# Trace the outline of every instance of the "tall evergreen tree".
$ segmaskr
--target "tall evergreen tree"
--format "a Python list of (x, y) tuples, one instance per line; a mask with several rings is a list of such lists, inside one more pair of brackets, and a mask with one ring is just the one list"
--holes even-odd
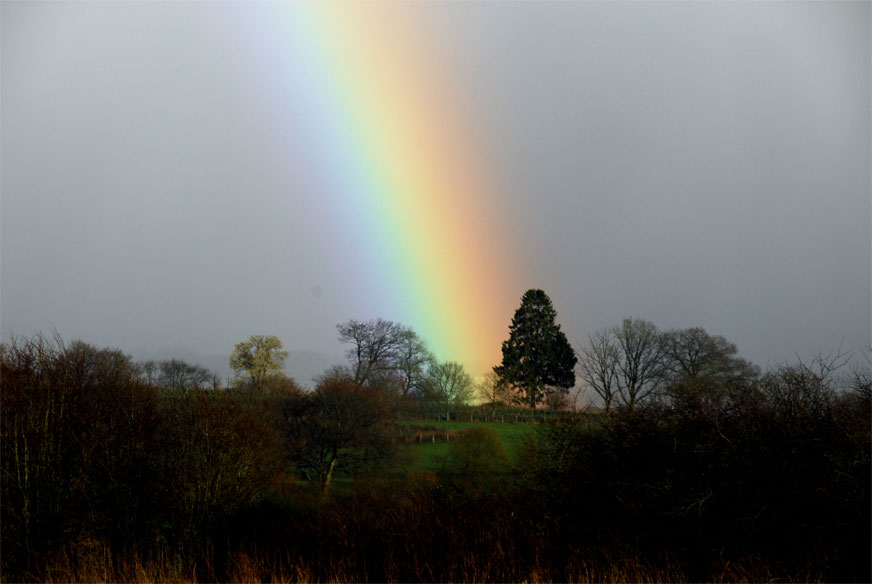
[(523, 295), (520, 307), (516, 310), (510, 326), (510, 336), (502, 345), (502, 364), (494, 368), (495, 373), (505, 382), (516, 386), (522, 393), (522, 401), (533, 409), (546, 396), (548, 391), (566, 391), (575, 384), (574, 368), (578, 358), (556, 321), (556, 312), (550, 299), (544, 291), (532, 288)]

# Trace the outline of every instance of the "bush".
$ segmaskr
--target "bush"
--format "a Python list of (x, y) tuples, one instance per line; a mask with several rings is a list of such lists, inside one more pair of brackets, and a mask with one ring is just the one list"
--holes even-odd
[(156, 466), (160, 477), (161, 497), (166, 503), (164, 527), (167, 533), (183, 541), (189, 541), (199, 538), (230, 517), (257, 502), (265, 492), (276, 484), (285, 468), (285, 457), (281, 437), (274, 425), (268, 401), (242, 392), (218, 393), (217, 392), (170, 392), (165, 395), (162, 405), (163, 418), (159, 447), (156, 453)]
[(281, 424), (295, 469), (309, 480), (316, 483), (326, 497), (336, 469), (351, 474), (373, 467), (389, 458), (393, 450), (392, 430), (393, 415), (384, 393), (378, 389), (360, 385), (351, 379), (329, 377), (322, 380), (313, 393), (290, 395), (281, 402)]
[(529, 498), (538, 502), (542, 525), (559, 548), (600, 543), (615, 546), (632, 542), (645, 554), (667, 554), (688, 559), (690, 579), (708, 579), (728, 559), (762, 557), (783, 571), (782, 577), (868, 580), (870, 561), (870, 410), (858, 393), (840, 397), (828, 382), (800, 367), (783, 367), (744, 389), (732, 388), (718, 400), (702, 403), (694, 397), (705, 394), (705, 388), (693, 387), (693, 398), (669, 406), (655, 403), (602, 416), (592, 423), (565, 423), (544, 427), (539, 442), (524, 453)]
[(479, 483), (497, 474), (506, 470), (509, 460), (505, 447), (498, 433), (493, 428), (481, 427), (463, 431), (456, 435), (456, 439), (450, 443), (447, 457), (443, 463), (442, 474), (451, 477), (455, 480), (470, 483)]

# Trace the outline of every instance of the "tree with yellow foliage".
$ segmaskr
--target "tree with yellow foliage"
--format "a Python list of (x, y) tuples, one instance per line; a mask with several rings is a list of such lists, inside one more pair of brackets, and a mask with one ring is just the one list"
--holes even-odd
[(283, 363), (289, 354), (283, 347), (281, 340), (277, 336), (253, 335), (247, 341), (236, 344), (229, 360), (229, 366), (239, 374), (245, 374), (249, 376), (249, 380), (252, 388), (257, 390), (263, 388), (267, 380), (276, 376), (283, 376)]

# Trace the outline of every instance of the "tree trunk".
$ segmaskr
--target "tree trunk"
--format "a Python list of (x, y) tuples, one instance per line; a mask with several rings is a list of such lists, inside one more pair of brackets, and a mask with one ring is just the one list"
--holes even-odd
[(321, 487), (321, 494), (322, 498), (326, 498), (332, 481), (332, 475), (338, 460), (335, 456), (334, 456), (329, 465), (326, 473), (322, 480)]

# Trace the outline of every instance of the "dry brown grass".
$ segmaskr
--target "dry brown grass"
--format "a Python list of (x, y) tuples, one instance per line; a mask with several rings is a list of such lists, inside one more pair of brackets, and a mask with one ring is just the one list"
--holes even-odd
[[(43, 574), (42, 581), (51, 583), (72, 582), (106, 583), (121, 582), (175, 582), (184, 584), (203, 582), (223, 582), (288, 584), (302, 582), (355, 582), (368, 581), (364, 566), (347, 566), (340, 560), (334, 563), (327, 562), (323, 573), (317, 575), (307, 562), (299, 558), (268, 558), (253, 552), (234, 552), (227, 556), (225, 573), (218, 575), (212, 562), (187, 560), (167, 552), (157, 552), (146, 559), (135, 553), (121, 557), (98, 544), (70, 549), (55, 555)], [(469, 554), (459, 559), (457, 563), (441, 573), (437, 573), (425, 563), (402, 567), (387, 557), (386, 566), (380, 567), (386, 582), (410, 581), (409, 574), (414, 574), (413, 581), (490, 582), (512, 581), (534, 584), (562, 581), (554, 576), (548, 568), (537, 564), (526, 567), (507, 565), (506, 558), (479, 557)], [(679, 566), (656, 566), (630, 558), (606, 561), (574, 556), (565, 572), (566, 580), (574, 582), (677, 582), (685, 580)], [(761, 581), (740, 568), (724, 573), (724, 581)]]
[(196, 565), (187, 565), (178, 558), (166, 552), (156, 552), (152, 557), (142, 558), (136, 552), (126, 556), (118, 556), (102, 545), (94, 545), (86, 548), (81, 546), (58, 553), (47, 565), (42, 580), (49, 583), (76, 582), (102, 583), (123, 582), (176, 582), (185, 584), (199, 582)]
[[(260, 554), (255, 550), (232, 552), (223, 563), (223, 572), (219, 574), (213, 561), (201, 559), (193, 560), (165, 551), (155, 552), (146, 558), (136, 553), (120, 556), (97, 544), (82, 544), (54, 555), (42, 575), (32, 579), (50, 583), (88, 582), (97, 584), (123, 582), (141, 583), (170, 582), (183, 584), (205, 582), (273, 583), (286, 584), (305, 582), (368, 582), (366, 566), (346, 564), (341, 557), (334, 562), (322, 560), (314, 564), (298, 557), (277, 557)], [(653, 583), (688, 581), (682, 565), (667, 558), (651, 562), (633, 556), (613, 557), (604, 550), (572, 553), (564, 570), (555, 571), (534, 561), (532, 565), (521, 566), (498, 553), (493, 556), (483, 557), (468, 553), (446, 569), (438, 571), (424, 561), (413, 561), (413, 565), (402, 565), (389, 557), (383, 559), (386, 565), (378, 567), (378, 572), (385, 575), (378, 581), (393, 582), (415, 581), (422, 582), (517, 582), (539, 584), (560, 581), (578, 582)], [(726, 561), (712, 575), (711, 582), (821, 581), (820, 575), (811, 574), (779, 575), (764, 558), (750, 557), (737, 561)], [(320, 566), (320, 573), (316, 573), (315, 566)]]

